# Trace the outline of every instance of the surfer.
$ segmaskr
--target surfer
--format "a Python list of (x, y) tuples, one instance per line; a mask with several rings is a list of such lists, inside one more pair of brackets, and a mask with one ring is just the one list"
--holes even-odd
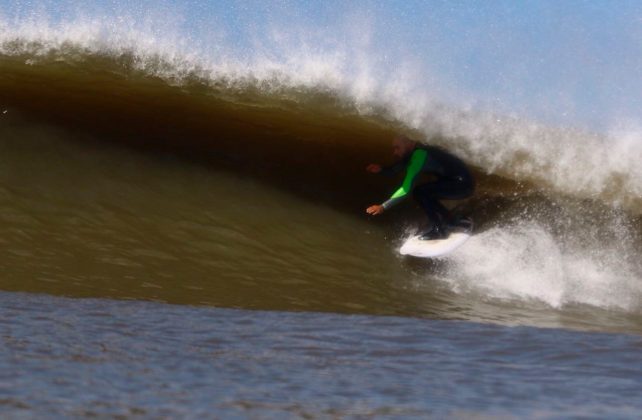
[[(401, 135), (394, 138), (392, 143), (393, 155), (400, 160), (391, 166), (385, 167), (374, 163), (367, 166), (366, 170), (372, 174), (394, 175), (405, 169), (406, 173), (402, 184), (392, 195), (389, 199), (382, 204), (370, 205), (365, 211), (371, 215), (379, 215), (402, 200), (412, 191), (414, 197), (428, 217), (429, 225), (420, 238), (424, 240), (443, 239), (448, 237), (450, 227), (457, 225), (457, 221), (448, 209), (439, 201), (440, 199), (457, 200), (470, 197), (474, 190), (474, 180), (468, 168), (462, 160), (440, 148), (421, 144), (405, 136)], [(414, 186), (421, 173), (432, 175), (434, 180)]]

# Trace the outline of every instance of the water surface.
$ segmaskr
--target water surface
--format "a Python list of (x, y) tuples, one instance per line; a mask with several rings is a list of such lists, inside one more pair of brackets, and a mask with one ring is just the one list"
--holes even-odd
[(95, 299), (70, 299), (3, 292), (0, 296), (2, 350), (0, 354), (0, 407), (10, 417), (124, 416), (128, 417), (247, 418), (360, 418), (374, 416), (384, 418), (448, 417), (635, 418), (642, 408), (639, 392), (642, 386), (642, 339), (638, 336), (520, 327), (514, 328), (468, 322), (357, 315), (250, 311)]

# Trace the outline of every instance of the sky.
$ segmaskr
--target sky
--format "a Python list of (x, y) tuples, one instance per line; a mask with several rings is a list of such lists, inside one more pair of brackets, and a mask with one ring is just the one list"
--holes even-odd
[(6, 25), (43, 15), (51, 22), (98, 17), (128, 16), (151, 25), (157, 36), (180, 33), (203, 52), (216, 51), (251, 57), (261, 51), (286, 60), (287, 49), (279, 50), (283, 43), (304, 43), (307, 48), (327, 52), (349, 44), (353, 55), (363, 53), (369, 62), (387, 70), (376, 75), (382, 85), (398, 69), (411, 63), (419, 74), (416, 85), (434, 93), (441, 101), (517, 115), (554, 124), (575, 125), (604, 132), (619, 124), (642, 126), (642, 1), (582, 1), (574, 0), (502, 1), (431, 1), (409, 0), (350, 1), (312, 0), (308, 1), (158, 0), (123, 1), (119, 0), (60, 0), (54, 1), (0, 0), (0, 21)]

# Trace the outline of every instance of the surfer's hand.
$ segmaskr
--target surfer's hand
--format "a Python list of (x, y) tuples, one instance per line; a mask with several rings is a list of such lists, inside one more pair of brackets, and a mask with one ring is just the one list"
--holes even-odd
[(370, 173), (376, 174), (381, 172), (382, 168), (381, 165), (372, 163), (374, 164), (370, 164), (366, 167), (366, 171)]
[(384, 207), (381, 205), (372, 205), (366, 209), (366, 212), (371, 215), (378, 215), (384, 212)]

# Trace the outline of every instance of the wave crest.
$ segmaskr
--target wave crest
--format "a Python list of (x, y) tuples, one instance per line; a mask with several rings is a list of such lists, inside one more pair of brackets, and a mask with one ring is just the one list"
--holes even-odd
[[(54, 25), (44, 22), (23, 22), (17, 26), (0, 21), (0, 53), (3, 61), (20, 59), (25, 67), (38, 65), (37, 75), (44, 79), (55, 74), (62, 62), (81, 73), (109, 73), (141, 78), (136, 83), (146, 84), (145, 79), (159, 78), (170, 85), (185, 87), (198, 83), (209, 88), (208, 94), (223, 97), (231, 103), (300, 108), (311, 107), (310, 112), (319, 112), (319, 104), (323, 104), (325, 113), (338, 120), (347, 112), (376, 120), (396, 130), (413, 132), (422, 139), (449, 147), (488, 174), (497, 174), (521, 182), (529, 182), (572, 196), (598, 198), (613, 205), (622, 205), (639, 212), (642, 206), (642, 131), (635, 128), (615, 130), (607, 135), (598, 135), (571, 128), (550, 127), (534, 122), (472, 109), (455, 108), (433, 100), (429, 85), (422, 88), (422, 79), (410, 65), (397, 72), (385, 71), (373, 60), (336, 45), (335, 51), (285, 47), (282, 51), (261, 49), (242, 57), (223, 50), (206, 54), (193, 45), (192, 40), (169, 30), (159, 36), (159, 29), (142, 26), (129, 19), (101, 21), (91, 19)], [(82, 90), (84, 80), (78, 80), (77, 89)], [(66, 89), (74, 87), (72, 79)]]

